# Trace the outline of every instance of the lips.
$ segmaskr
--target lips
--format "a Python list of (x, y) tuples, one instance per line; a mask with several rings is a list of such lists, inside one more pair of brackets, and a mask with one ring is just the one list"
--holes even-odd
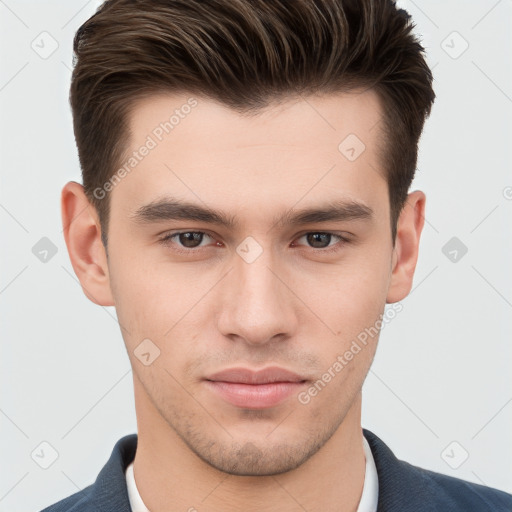
[(205, 384), (215, 395), (237, 407), (252, 409), (261, 409), (276, 406), (292, 395), (298, 393), (305, 384), (307, 380), (295, 373), (279, 367), (272, 367), (257, 371), (241, 368), (230, 368), (214, 374), (205, 379)]
[(221, 371), (210, 376), (205, 380), (228, 382), (233, 383), (250, 384), (254, 385), (281, 382), (290, 382), (295, 383), (305, 381), (306, 379), (291, 371), (277, 367), (271, 367), (256, 371), (243, 368), (232, 368)]

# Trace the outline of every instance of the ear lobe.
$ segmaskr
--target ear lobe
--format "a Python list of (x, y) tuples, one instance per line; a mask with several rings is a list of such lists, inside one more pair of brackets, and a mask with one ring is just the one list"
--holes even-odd
[(408, 195), (407, 199), (400, 215), (398, 222), (395, 246), (393, 253), (391, 278), (386, 303), (392, 303), (397, 302), (405, 298), (409, 293), (411, 289), (419, 251), (419, 245), (421, 233), (424, 225), (426, 197), (424, 193), (420, 191), (414, 191)]
[(106, 254), (101, 238), (101, 229), (96, 209), (92, 206), (84, 192), (83, 186), (76, 182), (70, 181), (63, 187), (61, 195), (61, 211), (64, 237), (73, 269), (81, 284), (84, 294), (94, 303), (104, 306), (111, 306), (115, 305), (111, 291)]

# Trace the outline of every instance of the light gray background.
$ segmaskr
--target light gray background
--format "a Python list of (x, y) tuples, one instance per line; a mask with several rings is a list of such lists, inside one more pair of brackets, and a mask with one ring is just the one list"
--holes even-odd
[[(444, 1), (411, 0), (399, 2), (410, 11), (428, 48), (429, 62), (433, 68), (437, 100), (422, 139), (417, 176), (413, 187), (427, 193), (427, 212), (414, 288), (403, 304), (404, 310), (383, 330), (376, 359), (364, 386), (363, 426), (379, 434), (397, 456), (419, 466), (512, 492), (512, 389), (511, 382), (512, 242), (512, 143), (512, 0)], [(0, 417), (2, 453), (0, 491), (0, 510), (12, 512), (38, 510), (92, 483), (120, 437), (136, 431), (131, 369), (113, 308), (101, 308), (87, 300), (73, 272), (62, 235), (59, 200), (61, 188), (67, 180), (81, 181), (68, 100), (73, 32), (95, 11), (100, 1), (28, 1), (0, 0), (0, 35), (1, 174), (0, 221), (2, 225), (0, 291), (2, 356)], [(42, 237), (50, 238), (58, 252), (43, 263), (31, 250)], [(444, 246), (454, 236), (469, 249), (465, 256), (458, 250), (456, 262)], [(46, 470), (39, 465), (51, 463), (51, 449), (41, 442), (49, 442), (59, 456)], [(52, 49), (52, 37), (59, 45), (53, 54), (40, 56)]]

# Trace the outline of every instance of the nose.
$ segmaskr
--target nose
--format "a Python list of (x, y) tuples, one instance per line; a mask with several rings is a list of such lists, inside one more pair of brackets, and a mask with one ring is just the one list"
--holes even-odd
[(227, 337), (234, 339), (241, 339), (251, 345), (259, 345), (291, 337), (296, 332), (298, 321), (298, 309), (300, 302), (294, 294), (293, 290), (289, 283), (291, 279), (291, 273), (276, 263), (271, 254), (271, 249), (266, 249), (256, 260), (249, 263), (237, 254), (234, 255), (233, 267), (225, 279), (223, 290), (220, 297), (218, 324), (219, 331)]

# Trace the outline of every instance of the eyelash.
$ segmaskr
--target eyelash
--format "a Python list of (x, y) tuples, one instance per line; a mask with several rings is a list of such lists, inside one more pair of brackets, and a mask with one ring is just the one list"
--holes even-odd
[[(342, 249), (345, 244), (350, 243), (349, 239), (336, 233), (325, 231), (311, 231), (298, 236), (301, 238), (309, 234), (321, 234), (330, 235), (339, 238), (339, 242), (330, 248), (321, 248), (319, 249), (310, 247), (312, 250), (326, 254), (336, 253)], [(179, 235), (188, 233), (201, 234), (215, 238), (210, 234), (203, 231), (198, 231), (186, 230), (184, 231), (171, 232), (163, 235), (158, 241), (163, 245), (168, 247), (172, 244), (171, 240)], [(207, 247), (201, 247), (184, 249), (175, 247), (173, 250), (179, 253), (189, 255)]]

